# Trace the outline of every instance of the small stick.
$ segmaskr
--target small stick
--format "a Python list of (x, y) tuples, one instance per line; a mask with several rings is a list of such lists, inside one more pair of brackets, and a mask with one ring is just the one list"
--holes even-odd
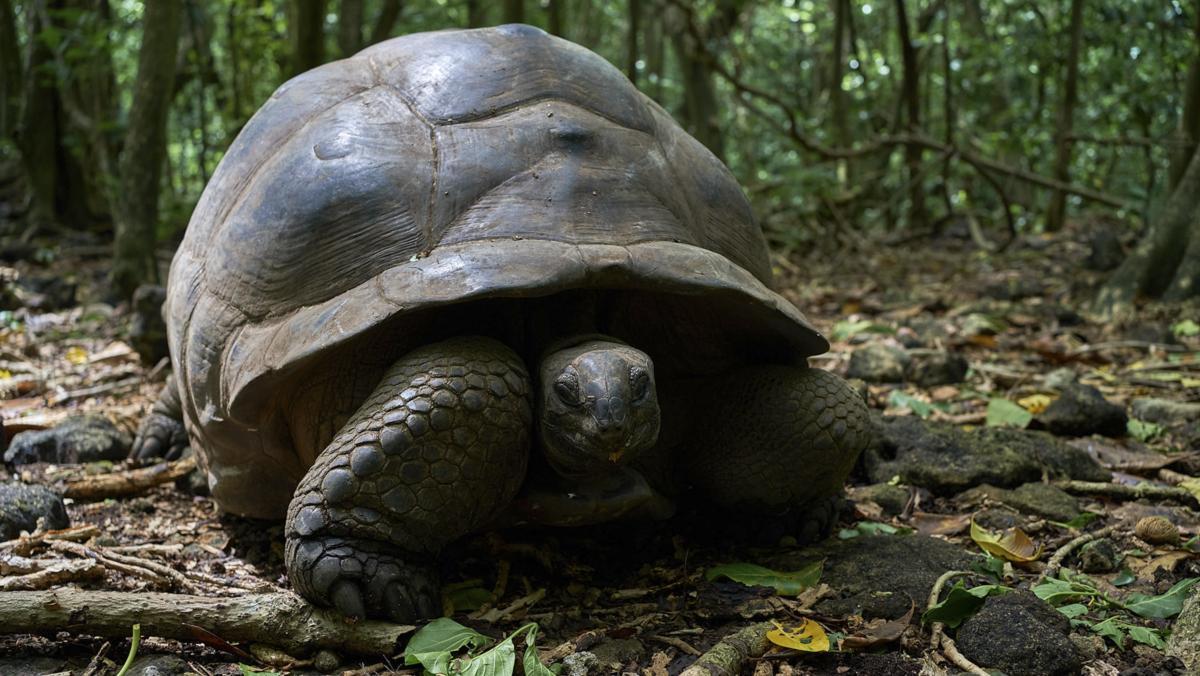
[(35, 560), (39, 567), (24, 574), (0, 577), (0, 591), (27, 591), (47, 589), (56, 585), (72, 582), (103, 577), (106, 568), (98, 562), (90, 560), (55, 559), (57, 560)]
[(1084, 495), (1097, 495), (1127, 500), (1134, 500), (1143, 498), (1156, 500), (1167, 499), (1194, 505), (1200, 504), (1196, 497), (1186, 489), (1173, 486), (1159, 486), (1143, 483), (1133, 486), (1111, 483), (1068, 480), (1054, 482), (1052, 484), (1069, 493)]
[(649, 635), (648, 637), (650, 640), (674, 647), (687, 655), (699, 656), (703, 655), (700, 651), (690, 644), (680, 638), (660, 635)]
[(1077, 548), (1088, 542), (1105, 537), (1114, 532), (1120, 524), (1115, 524), (1100, 529), (1094, 532), (1082, 534), (1069, 541), (1055, 551), (1036, 580), (1034, 586), (1042, 583), (1049, 577), (1056, 575), (1066, 558)]
[(189, 457), (175, 461), (157, 464), (149, 467), (120, 471), (85, 477), (67, 482), (63, 490), (63, 497), (81, 500), (97, 500), (134, 495), (145, 491), (155, 486), (182, 478), (191, 473), (197, 467), (194, 458)]
[(773, 626), (769, 621), (751, 625), (723, 639), (702, 655), (691, 665), (679, 674), (681, 676), (734, 676), (740, 673), (742, 664), (750, 659), (759, 657), (770, 647), (766, 636)]

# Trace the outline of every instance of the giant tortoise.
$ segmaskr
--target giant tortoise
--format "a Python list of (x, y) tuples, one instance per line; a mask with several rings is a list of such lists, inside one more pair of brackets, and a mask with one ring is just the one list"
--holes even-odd
[(829, 344), (791, 303), (772, 291), (768, 247), (731, 172), (609, 63), (584, 48), (524, 25), (405, 35), (303, 74), (282, 85), (240, 133), (209, 182), (172, 264), (164, 309), (174, 376), (140, 432), (133, 454), (143, 458), (175, 452), (189, 438), (217, 503), (229, 513), (286, 520), (286, 563), (292, 584), (310, 600), (350, 615), (408, 621), (440, 610), (436, 556), (449, 541), (499, 522), (568, 525), (669, 514), (674, 500), (692, 497), (731, 513), (794, 514), (837, 493), (868, 437), (866, 406), (842, 380), (805, 362)]

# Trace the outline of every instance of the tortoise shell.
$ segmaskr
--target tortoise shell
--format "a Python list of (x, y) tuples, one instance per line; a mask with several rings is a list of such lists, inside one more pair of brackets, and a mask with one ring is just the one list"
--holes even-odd
[(319, 366), (323, 355), (387, 324), (394, 332), (412, 313), (488, 298), (531, 298), (573, 289), (640, 289), (713, 302), (712, 321), (735, 324), (745, 340), (782, 346), (801, 357), (822, 352), (829, 346), (793, 305), (772, 291), (767, 246), (743, 193), (724, 165), (599, 55), (526, 25), (408, 35), (373, 46), (350, 58), (324, 65), (284, 83), (246, 125), (221, 161), (198, 204), (170, 270), (166, 310), (172, 358), (189, 430), (219, 502), (228, 510), (259, 516), (279, 516), (310, 459), (296, 457), (281, 434), (268, 434), (275, 392), (297, 368)]

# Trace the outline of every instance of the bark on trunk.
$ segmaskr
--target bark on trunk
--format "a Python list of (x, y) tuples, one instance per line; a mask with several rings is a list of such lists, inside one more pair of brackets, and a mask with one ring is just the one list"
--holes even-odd
[(639, 57), (639, 43), (641, 16), (641, 0), (628, 0), (628, 30), (626, 40), (626, 75), (636, 87), (638, 83), (638, 70), (637, 65)]
[(23, 79), (21, 70), (22, 62), (17, 41), (16, 21), (11, 0), (0, 0), (0, 139), (10, 139), (17, 128), (20, 110)]
[(133, 593), (63, 589), (44, 591), (0, 593), (0, 633), (32, 633), (66, 631), (111, 638), (127, 638), (132, 624), (140, 623), (143, 635), (197, 641), (203, 636), (193, 626), (231, 642), (254, 642), (277, 646), (293, 656), (302, 656), (321, 647), (356, 655), (391, 656), (400, 651), (400, 639), (413, 631), (414, 627), (375, 621), (351, 623), (335, 612), (312, 606), (294, 594), (283, 592), (220, 598), (190, 595), (141, 592)]
[(481, 0), (467, 0), (467, 23), (469, 28), (481, 27), (485, 25), (486, 19), (486, 7)]
[[(846, 26), (848, 11), (848, 0), (833, 0), (834, 8), (834, 36), (831, 53), (830, 89), (833, 135), (837, 147), (846, 148), (850, 146), (849, 122), (847, 115), (846, 98), (842, 86), (846, 60)], [(839, 180), (844, 185), (851, 181), (851, 174), (848, 160), (841, 160), (839, 164)]]
[(370, 40), (371, 44), (377, 43), (389, 38), (401, 13), (403, 6), (401, 0), (385, 0), (382, 7), (379, 15), (373, 27)]
[(337, 39), (340, 53), (343, 58), (351, 56), (363, 48), (363, 0), (341, 0), (339, 7)]
[[(911, 39), (905, 0), (896, 0), (897, 24), (902, 56), (903, 70), (902, 92), (905, 105), (907, 127), (911, 133), (920, 133), (920, 75), (916, 50)], [(923, 152), (920, 147), (910, 144), (905, 150), (910, 197), (909, 226), (915, 226), (925, 221), (924, 188), (922, 178), (922, 158)]]
[[(1055, 179), (1064, 182), (1070, 182), (1070, 170), (1074, 113), (1077, 101), (1078, 77), (1082, 32), (1084, 0), (1072, 0), (1069, 30), (1070, 40), (1067, 59), (1063, 98), (1059, 112), (1056, 143), (1056, 156), (1053, 175)], [(1054, 191), (1048, 208), (1046, 226), (1047, 230), (1056, 231), (1062, 228), (1065, 217), (1067, 195), (1061, 191)]]
[(504, 23), (524, 23), (525, 19), (525, 13), (524, 0), (505, 0), (504, 9)]
[(112, 281), (115, 292), (128, 299), (140, 283), (157, 280), (157, 266), (154, 256), (160, 182), (166, 147), (166, 125), (175, 68), (175, 53), (180, 31), (182, 2), (152, 2), (147, 4), (143, 20), (143, 35), (139, 53), (139, 64), (128, 121), (128, 129), (119, 163), (120, 192), (118, 202)]
[(1193, 49), (1194, 56), (1189, 69), (1185, 89), (1183, 107), (1177, 134), (1176, 144), (1172, 152), (1169, 173), (1168, 191), (1175, 189), (1186, 170), (1188, 161), (1195, 152), (1200, 141), (1200, 7), (1195, 18)]
[(546, 5), (548, 32), (556, 36), (565, 37), (564, 29), (562, 0), (548, 0)]
[(291, 50), (292, 56), (291, 75), (297, 75), (324, 63), (325, 59), (324, 29), (325, 11), (325, 0), (293, 0), (289, 19), (290, 23)]

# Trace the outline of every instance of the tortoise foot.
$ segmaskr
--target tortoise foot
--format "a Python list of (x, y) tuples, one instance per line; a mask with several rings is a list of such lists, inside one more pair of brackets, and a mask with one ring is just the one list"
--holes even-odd
[(129, 459), (138, 462), (146, 462), (161, 458), (168, 460), (175, 460), (181, 457), (189, 444), (189, 439), (182, 420), (178, 391), (173, 376), (167, 381), (158, 399), (147, 416), (142, 420), (129, 453)]
[(436, 572), (432, 566), (413, 559), (401, 558), (386, 550), (390, 548), (382, 543), (338, 537), (298, 537), (287, 540), (289, 578), (296, 589), (316, 604), (331, 607), (348, 617), (356, 619), (370, 618), (406, 623), (437, 616), (440, 612), (440, 589)]

